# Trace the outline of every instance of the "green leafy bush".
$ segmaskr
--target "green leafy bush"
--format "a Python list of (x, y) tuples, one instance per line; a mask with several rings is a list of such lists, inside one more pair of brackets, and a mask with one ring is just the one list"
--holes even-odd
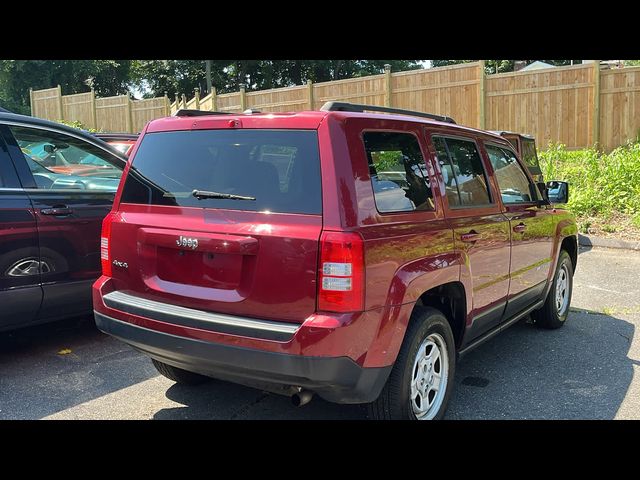
[(82, 122), (78, 121), (73, 121), (57, 120), (57, 122), (62, 124), (68, 126), (86, 131), (93, 133), (99, 132), (101, 131), (93, 128), (87, 128)]
[(635, 223), (640, 217), (640, 143), (630, 143), (614, 150), (607, 155), (592, 148), (582, 150), (568, 151), (562, 144), (550, 145), (549, 149), (540, 153), (540, 162), (545, 179), (567, 181), (570, 185), (570, 200), (567, 207), (579, 216), (597, 215), (606, 217), (615, 212), (633, 216)]

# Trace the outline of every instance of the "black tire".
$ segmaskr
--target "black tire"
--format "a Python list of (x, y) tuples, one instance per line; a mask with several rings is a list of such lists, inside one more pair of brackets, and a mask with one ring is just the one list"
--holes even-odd
[[(538, 327), (548, 329), (556, 329), (562, 327), (566, 322), (570, 308), (573, 284), (573, 265), (570, 256), (565, 250), (561, 250), (556, 269), (554, 273), (552, 284), (543, 306), (539, 309), (533, 312), (531, 316)], [(556, 303), (556, 291), (561, 273), (561, 269), (565, 269), (565, 274), (567, 277), (566, 289), (568, 297), (567, 304), (559, 310)]]
[(161, 362), (155, 359), (151, 359), (153, 364), (159, 373), (169, 379), (177, 383), (187, 385), (196, 385), (204, 383), (210, 380), (210, 378), (196, 373), (187, 371)]
[[(446, 346), (447, 369), (446, 382), (442, 399), (439, 408), (428, 416), (434, 414), (432, 419), (443, 419), (453, 386), (456, 356), (454, 337), (449, 323), (444, 315), (437, 309), (430, 307), (416, 307), (413, 312), (399, 353), (386, 384), (377, 400), (368, 405), (369, 418), (376, 420), (417, 420), (416, 415), (413, 410), (412, 401), (410, 397), (412, 376), (417, 370), (413, 370), (420, 346), (427, 338), (436, 333)], [(440, 368), (444, 369), (444, 363), (440, 362)]]

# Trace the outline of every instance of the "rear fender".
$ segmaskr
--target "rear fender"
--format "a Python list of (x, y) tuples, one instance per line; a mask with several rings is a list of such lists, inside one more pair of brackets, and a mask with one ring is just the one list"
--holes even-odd
[[(412, 261), (400, 267), (395, 273), (390, 286), (387, 298), (387, 303), (384, 309), (377, 334), (368, 352), (364, 366), (371, 367), (378, 367), (391, 365), (396, 359), (403, 341), (412, 312), (418, 299), (427, 291), (444, 284), (461, 281), (461, 269), (464, 265), (463, 259), (459, 254), (445, 253)], [(465, 290), (471, 292), (470, 285), (464, 284)]]

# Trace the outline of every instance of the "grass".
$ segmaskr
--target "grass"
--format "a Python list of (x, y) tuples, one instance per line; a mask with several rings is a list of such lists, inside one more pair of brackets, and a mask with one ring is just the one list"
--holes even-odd
[(539, 152), (541, 167), (546, 180), (562, 180), (570, 183), (570, 200), (567, 207), (576, 215), (581, 233), (609, 234), (624, 237), (640, 238), (640, 143), (630, 143), (614, 150), (608, 154), (592, 148), (568, 151), (563, 145), (551, 145), (548, 150)]

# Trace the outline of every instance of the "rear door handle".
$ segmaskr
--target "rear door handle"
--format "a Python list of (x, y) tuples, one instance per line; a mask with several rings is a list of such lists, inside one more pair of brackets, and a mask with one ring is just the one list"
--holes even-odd
[(516, 233), (523, 233), (526, 229), (526, 225), (522, 223), (519, 224), (513, 227), (513, 231)]
[(74, 212), (71, 208), (64, 206), (55, 206), (57, 207), (45, 208), (40, 210), (41, 214), (45, 215), (58, 216), (63, 216), (70, 215)]
[(465, 234), (462, 234), (460, 238), (462, 242), (472, 243), (478, 240), (479, 236), (479, 234), (473, 230)]

